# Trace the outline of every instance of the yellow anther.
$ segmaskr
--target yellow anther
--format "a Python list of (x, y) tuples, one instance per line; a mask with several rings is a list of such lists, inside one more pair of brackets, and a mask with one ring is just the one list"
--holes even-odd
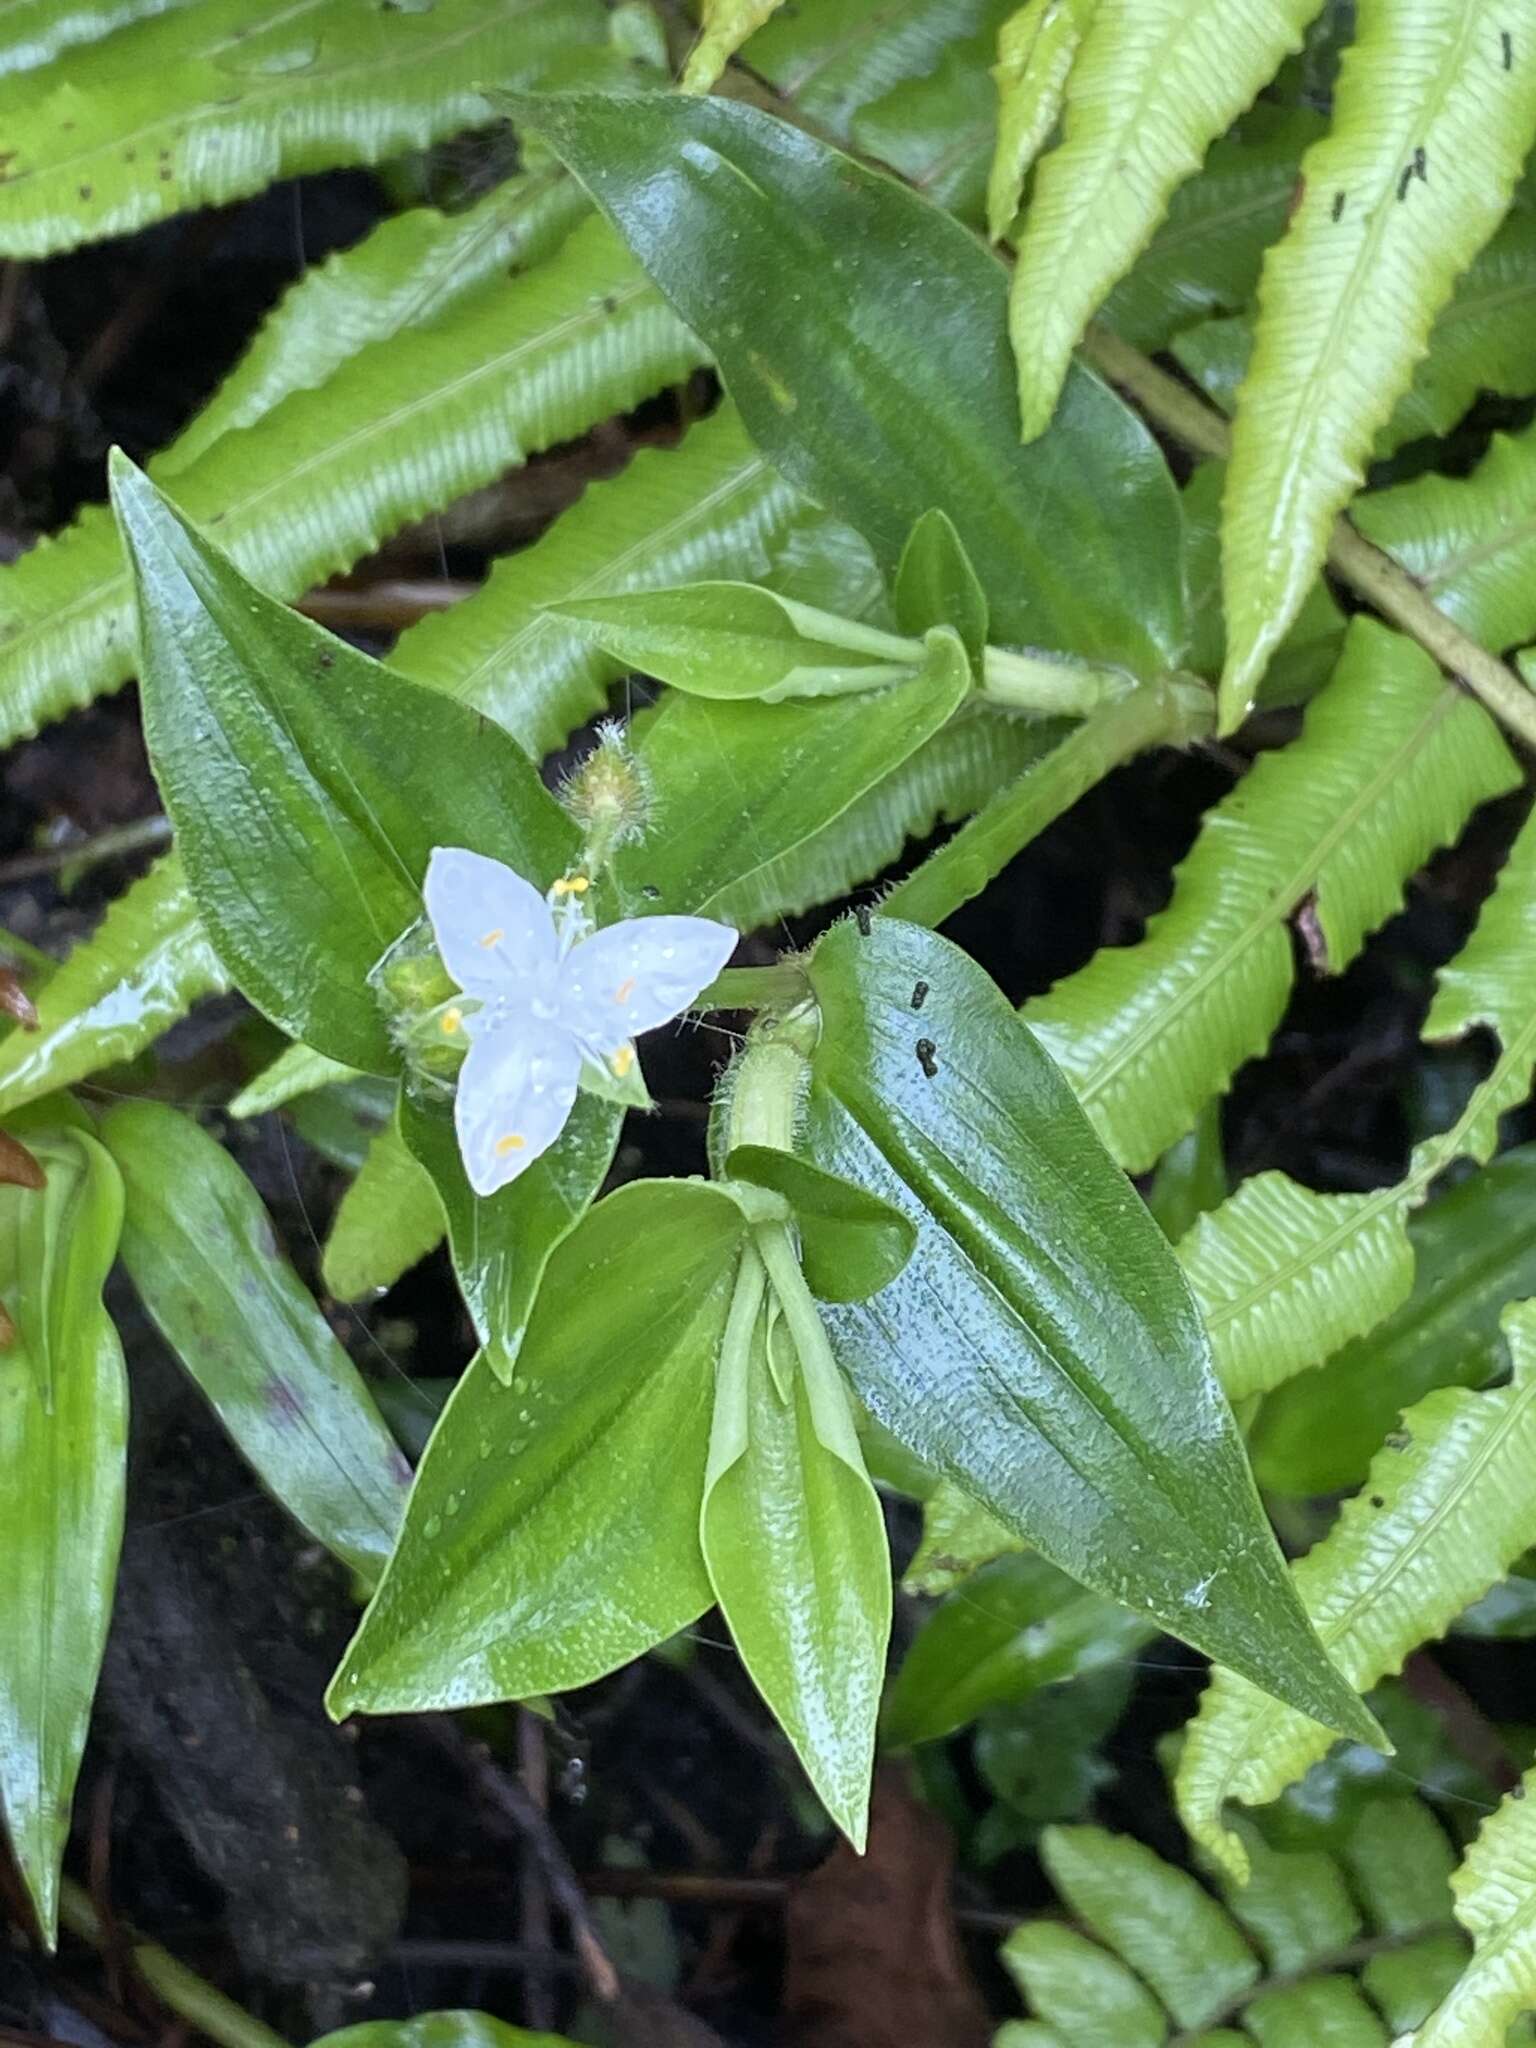
[(480, 938), (478, 944), (483, 949), (489, 949), (501, 940), (504, 936), (504, 928), (495, 928)]
[(618, 1049), (611, 1057), (610, 1065), (615, 1077), (622, 1080), (626, 1077), (635, 1063), (636, 1055), (634, 1046), (627, 1044)]
[(557, 879), (552, 886), (552, 894), (558, 898), (562, 898), (570, 891), (571, 885), (567, 879), (562, 877)]
[(637, 977), (630, 977), (616, 990), (613, 999), (616, 1004), (621, 1005), (627, 1004), (632, 996), (637, 984)]
[(461, 1027), (463, 1014), (461, 1009), (456, 1006), (444, 1012), (440, 1021), (440, 1026), (444, 1035), (455, 1035)]
[(497, 1155), (501, 1157), (525, 1149), (527, 1141), (524, 1136), (517, 1134), (505, 1134), (496, 1141), (494, 1149)]
[(591, 885), (590, 878), (579, 874), (569, 878), (565, 885), (569, 893), (579, 896), (587, 892)]

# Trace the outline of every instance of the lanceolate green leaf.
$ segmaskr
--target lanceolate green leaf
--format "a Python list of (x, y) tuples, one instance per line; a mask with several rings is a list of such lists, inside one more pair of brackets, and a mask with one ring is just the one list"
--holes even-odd
[(849, 128), (849, 143), (858, 153), (890, 168), (916, 191), (972, 228), (980, 228), (984, 217), (986, 182), (994, 147), (997, 122), (996, 95), (988, 70), (995, 55), (995, 36), (985, 28), (975, 36), (946, 45), (931, 72), (902, 80), (855, 112)]
[(0, 1527), (6, 1564), (0, 1575), (0, 1806), (13, 1853), (45, 1936), (51, 1942), (56, 1931), (59, 1869), (111, 1608), (123, 1514), (128, 1397), (121, 1346), (100, 1294), (116, 1252), (123, 1197), (118, 1174), (107, 1152), (71, 1121), (52, 1123), (45, 1116), (14, 1125), (49, 1177), (45, 1190), (0, 1186), (0, 1292), (16, 1323), (16, 1339), (0, 1357)]
[[(1503, 1323), (1515, 1367), (1511, 1385), (1488, 1392), (1439, 1388), (1412, 1407), (1374, 1460), (1363, 1490), (1347, 1502), (1334, 1529), (1292, 1569), (1296, 1586), (1330, 1651), (1360, 1690), (1398, 1669), (1412, 1648), (1439, 1635), (1536, 1539), (1536, 1507), (1528, 1481), (1536, 1450), (1536, 1304), (1509, 1309)], [(1301, 1776), (1331, 1746), (1332, 1733), (1228, 1670), (1218, 1670), (1187, 1733), (1177, 1777), (1180, 1812), (1192, 1835), (1238, 1877), (1247, 1867), (1242, 1845), (1221, 1822), (1227, 1800), (1263, 1804)]]
[(215, 548), (183, 522), (145, 477), (120, 456), (114, 468), (114, 501), (130, 543), (140, 588), (145, 734), (203, 919), (241, 990), (291, 1036), (365, 1071), (388, 1073), (398, 1062), (367, 976), (386, 948), (421, 915), (420, 884), (433, 844), (461, 845), (500, 858), (531, 879), (549, 881), (570, 862), (577, 835), (513, 740), (468, 709), (406, 681), (254, 590)]
[(860, 0), (826, 0), (814, 9), (781, 10), (752, 39), (743, 57), (752, 71), (769, 80), (781, 95), (792, 98), (806, 118), (841, 142), (851, 139), (851, 124), (859, 112), (904, 83), (930, 76), (955, 45), (989, 35), (1008, 11), (1008, 0), (896, 0), (876, 12)]
[(1478, 2048), (1478, 2043), (1504, 2041), (1513, 2023), (1536, 2006), (1536, 1890), (1530, 1879), (1536, 1860), (1536, 1773), (1529, 1772), (1487, 1821), (1452, 1879), (1456, 1918), (1473, 1938), (1473, 1954), (1464, 1972), (1442, 2004), (1413, 2037), (1414, 2048)]
[(1458, 835), (1475, 805), (1513, 786), (1518, 771), (1489, 717), (1441, 677), (1434, 663), (1412, 643), (1367, 619), (1353, 622), (1336, 676), (1310, 708), (1301, 739), (1259, 760), (1234, 793), (1209, 813), (1193, 850), (1178, 872), (1172, 901), (1133, 947), (1102, 950), (1088, 966), (1025, 1006), (1023, 1015), (1061, 1065), (1112, 1154), (1131, 1171), (1145, 1170), (1190, 1126), (1205, 1100), (1224, 1090), (1238, 1067), (1266, 1045), (1288, 1001), (1293, 971), (1291, 919), (1306, 910), (1317, 966), (1339, 972), (1400, 901), (1404, 882), (1435, 847)]
[(292, 1043), (243, 1087), (228, 1103), (229, 1115), (240, 1119), (262, 1115), (323, 1088), (358, 1080), (358, 1071), (301, 1043)]
[(699, 1183), (650, 1181), (627, 1186), (594, 1209), (552, 1257), (510, 1391), (478, 1359), (454, 1391), (422, 1463), (399, 1547), (328, 1696), (332, 1713), (413, 1711), (524, 1697), (591, 1682), (693, 1623), (712, 1599), (697, 1543), (715, 1366), (746, 1221), (730, 1196)]
[[(1125, 406), (1087, 373), (1075, 371), (1055, 439), (1046, 450), (1020, 450), (1003, 346), (1004, 274), (959, 225), (896, 185), (771, 117), (739, 104), (655, 95), (620, 106), (597, 94), (515, 99), (516, 114), (552, 145), (609, 213), (682, 317), (706, 340), (753, 438), (803, 490), (860, 530), (891, 571), (915, 522), (933, 506), (949, 513), (992, 605), (993, 636), (1151, 670), (1178, 658), (1184, 635), (1176, 495), (1162, 457)], [(1080, 568), (1086, 559), (1115, 562), (1115, 578), (1090, 588)]]
[(1156, 1631), (1145, 1619), (1081, 1587), (1035, 1554), (997, 1558), (968, 1577), (934, 1613), (905, 1657), (888, 1699), (881, 1727), (885, 1742), (895, 1747), (942, 1738), (968, 1723), (989, 1706), (1022, 1700), (1038, 1689), (1135, 1656)]
[(802, 1341), (787, 1312), (768, 1330), (762, 1261), (755, 1247), (746, 1248), (721, 1347), (699, 1537), (712, 1587), (746, 1668), (786, 1732), (832, 1818), (861, 1851), (865, 1843), (870, 1779), (891, 1612), (891, 1569), (883, 1516), (863, 1463), (840, 1378), (812, 1308), (810, 1342)]
[(48, 70), (0, 79), (0, 124), (10, 156), (0, 194), (0, 255), (30, 259), (146, 225), (187, 208), (220, 204), (258, 190), (272, 180), (349, 163), (375, 163), (487, 119), (484, 84), (531, 82), (560, 50), (603, 39), (603, 11), (588, 0), (440, 0), (432, 6), (356, 7), (348, 0), (325, 0), (297, 9), (281, 0), (204, 0), (195, 10), (175, 10), (88, 45)]
[(969, 665), (956, 634), (941, 627), (932, 633), (921, 673), (870, 695), (779, 703), (717, 702), (673, 693), (645, 725), (638, 752), (648, 768), (656, 811), (666, 827), (619, 856), (615, 873), (634, 898), (647, 888), (660, 891), (655, 907), (713, 915), (744, 925), (766, 869), (821, 832), (936, 733), (960, 705), (970, 688)]
[(550, 1254), (581, 1219), (597, 1195), (611, 1163), (623, 1114), (616, 1104), (582, 1093), (558, 1141), (518, 1179), (489, 1198), (476, 1198), (468, 1184), (453, 1127), (451, 1099), (406, 1087), (400, 1096), (400, 1128), (411, 1153), (430, 1174), (447, 1223), (456, 1276), (483, 1350), (481, 1363), (509, 1383)]
[[(1266, 1403), (1248, 1441), (1261, 1486), (1295, 1496), (1322, 1496), (1359, 1484), (1375, 1451), (1405, 1408), (1438, 1384), (1486, 1385), (1508, 1372), (1508, 1352), (1499, 1329), (1499, 1313), (1508, 1302), (1536, 1296), (1536, 1147), (1526, 1145), (1503, 1154), (1410, 1217), (1403, 1246), (1412, 1269), (1413, 1290), (1389, 1318), (1329, 1358), (1322, 1371), (1285, 1386)], [(1383, 1210), (1380, 1219), (1401, 1236), (1400, 1211)], [(1316, 1324), (1310, 1301), (1299, 1318)], [(1335, 1298), (1342, 1302), (1351, 1290), (1341, 1285)]]
[(983, 973), (944, 940), (893, 919), (877, 919), (866, 938), (848, 921), (824, 938), (809, 964), (824, 1026), (813, 1060), (805, 1142), (817, 1162), (905, 1209), (918, 1229), (917, 1249), (901, 1276), (868, 1303), (825, 1311), (840, 1360), (870, 1412), (928, 1464), (948, 1476), (1064, 1570), (1351, 1729), (1370, 1734), (1362, 1710), (1315, 1648), (1264, 1520), (1231, 1416), (1217, 1387), (1197, 1312), (1156, 1224), (1099, 1148), (1061, 1076)]
[(398, 1532), (411, 1475), (356, 1369), (283, 1256), (260, 1198), (231, 1156), (190, 1118), (162, 1104), (119, 1104), (102, 1120), (102, 1136), (122, 1173), (125, 1196), (122, 1256), (147, 1311), (266, 1486), (305, 1529), (370, 1582), (378, 1577)]
[(251, 426), (296, 390), (318, 388), (365, 347), (392, 339), (406, 330), (444, 320), (481, 288), (547, 257), (588, 209), (589, 203), (566, 172), (546, 162), (498, 186), (475, 204), (454, 215), (423, 207), (388, 217), (354, 246), (311, 268), (280, 300), (235, 368), (175, 441), (147, 466), (157, 480), (185, 471), (225, 434)]
[[(288, 597), (354, 563), (398, 527), (686, 375), (704, 356), (604, 225), (592, 220), (535, 271), (485, 286), (445, 322), (404, 331), (361, 350), (320, 389), (295, 391), (247, 434), (227, 434), (174, 480), (177, 503), (213, 531), (239, 568), (264, 589)], [(134, 662), (132, 586), (118, 537), (105, 513), (93, 509), (56, 541), (44, 542), (0, 574), (0, 739), (13, 740), (128, 677)]]
[(1221, 725), (1229, 731), (1245, 717), (1270, 653), (1288, 626), (1323, 560), (1331, 521), (1361, 480), (1373, 437), (1406, 385), (1456, 277), (1497, 228), (1536, 130), (1536, 66), (1514, 59), (1507, 9), (1497, 0), (1362, 0), (1356, 41), (1343, 57), (1330, 135), (1307, 153), (1303, 200), (1266, 263), (1253, 361), (1243, 387), (1234, 429), (1224, 526), (1224, 579), (1230, 651), (1221, 686)]
[(327, 1290), (343, 1301), (359, 1300), (389, 1286), (440, 1243), (445, 1229), (443, 1206), (430, 1174), (409, 1150), (393, 1121), (375, 1134), (359, 1170), (338, 1205), (324, 1249), (321, 1275)]
[(1032, 440), (1048, 426), (1085, 325), (1108, 291), (1146, 247), (1175, 187), (1197, 170), (1208, 146), (1253, 99), (1287, 53), (1296, 49), (1321, 0), (1266, 0), (1258, 6), (1214, 0), (1098, 0), (1066, 84), (1063, 138), (1039, 165), (1018, 251), (1010, 304), (1010, 331), (1017, 363), (1024, 434)]
[(35, 1033), (11, 1032), (0, 1044), (0, 1113), (67, 1087), (102, 1068), (134, 1057), (206, 995), (224, 991), (229, 982), (200, 922), (177, 855), (171, 853), (137, 881), (108, 910), (99, 929), (80, 944), (35, 997), (40, 1026)]

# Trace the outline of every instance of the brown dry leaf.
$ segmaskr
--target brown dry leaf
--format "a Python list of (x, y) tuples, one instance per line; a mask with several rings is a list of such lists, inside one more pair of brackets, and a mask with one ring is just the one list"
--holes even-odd
[(39, 1018), (35, 1006), (12, 969), (0, 966), (0, 1014), (10, 1015), (24, 1030), (33, 1031), (39, 1027)]
[(987, 2048), (993, 2028), (960, 1949), (951, 1907), (952, 1843), (944, 1823), (910, 1794), (902, 1768), (887, 1763), (876, 1776), (867, 1855), (861, 1858), (842, 1842), (821, 1867), (794, 1887), (787, 1910), (786, 2035), (793, 2048)]
[(43, 1169), (28, 1149), (8, 1134), (0, 1130), (0, 1184), (9, 1184), (40, 1191), (46, 1184), (46, 1177)]

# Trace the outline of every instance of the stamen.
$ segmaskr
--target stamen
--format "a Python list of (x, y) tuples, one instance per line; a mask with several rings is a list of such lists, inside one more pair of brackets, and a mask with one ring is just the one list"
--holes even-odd
[(632, 996), (637, 985), (637, 978), (632, 976), (624, 981), (615, 992), (613, 999), (616, 1005), (626, 1005)]
[(489, 949), (501, 940), (504, 936), (504, 928), (495, 928), (480, 938), (478, 942), (479, 946), (484, 949)]
[(615, 1077), (621, 1080), (625, 1078), (635, 1063), (636, 1055), (633, 1045), (626, 1044), (618, 1049), (611, 1057), (610, 1065)]
[(517, 1134), (506, 1134), (497, 1139), (494, 1149), (497, 1156), (501, 1157), (525, 1149), (527, 1141), (524, 1136)]
[(586, 893), (591, 885), (590, 878), (579, 874), (569, 878), (567, 885), (569, 892), (578, 896)]
[(456, 1006), (444, 1012), (440, 1021), (440, 1027), (444, 1035), (455, 1035), (461, 1027), (463, 1014), (461, 1009)]

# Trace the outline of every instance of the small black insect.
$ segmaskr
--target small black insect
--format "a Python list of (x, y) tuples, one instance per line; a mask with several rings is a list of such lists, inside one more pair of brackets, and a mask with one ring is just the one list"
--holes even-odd
[(870, 936), (872, 927), (871, 913), (868, 907), (864, 905), (857, 905), (854, 911), (856, 921), (861, 936), (866, 938)]
[(1342, 218), (1346, 204), (1346, 193), (1342, 189), (1337, 191), (1332, 202), (1331, 217), (1334, 222), (1338, 222)]
[(915, 1047), (916, 1057), (925, 1077), (931, 1079), (938, 1073), (937, 1050), (935, 1042), (925, 1037), (918, 1040)]
[(1512, 33), (1505, 29), (1501, 34), (1502, 67), (1507, 73), (1513, 69), (1514, 54)]
[(925, 981), (920, 979), (915, 984), (911, 998), (911, 1006), (914, 1011), (921, 1009), (929, 991), (929, 984)]
[(329, 650), (321, 650), (318, 656), (318, 666), (323, 670), (328, 670), (333, 666), (335, 657), (333, 652)]
[(1373, 1508), (1379, 1509), (1385, 1506), (1385, 1501), (1384, 1496), (1377, 1494), (1370, 1495), (1370, 1503)]
[(1413, 160), (1413, 167), (1414, 175), (1422, 182), (1427, 182), (1427, 149), (1421, 145), (1415, 148)]
[(659, 898), (662, 892), (659, 886), (654, 884), (644, 884), (640, 893), (649, 900), (655, 900)]

